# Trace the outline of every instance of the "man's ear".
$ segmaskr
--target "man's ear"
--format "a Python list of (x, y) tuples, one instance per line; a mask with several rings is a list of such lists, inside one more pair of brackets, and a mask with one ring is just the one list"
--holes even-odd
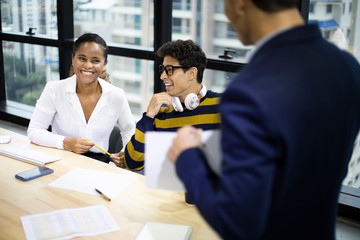
[(248, 3), (249, 0), (227, 0), (225, 5), (224, 7), (224, 11), (228, 18), (231, 20), (235, 21), (235, 19), (237, 19), (239, 15), (243, 15), (244, 8), (245, 8)]
[(193, 80), (193, 79), (197, 80), (198, 69), (196, 67), (192, 67), (186, 72), (188, 73), (190, 77), (189, 76), (189, 80)]
[(248, 7), (246, 6), (252, 1), (246, 0), (237, 0), (233, 2), (235, 2), (235, 3), (233, 7), (234, 7), (235, 14), (239, 16), (240, 15), (241, 17), (244, 13), (244, 9)]

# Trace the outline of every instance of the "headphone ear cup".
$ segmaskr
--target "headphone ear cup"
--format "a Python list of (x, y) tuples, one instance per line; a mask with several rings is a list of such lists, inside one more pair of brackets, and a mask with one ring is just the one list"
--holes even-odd
[(175, 111), (182, 112), (183, 112), (183, 107), (181, 103), (179, 98), (177, 97), (172, 97), (172, 104), (175, 110)]
[(195, 94), (193, 93), (191, 93), (187, 95), (185, 99), (184, 103), (187, 109), (192, 110), (196, 108), (199, 104), (199, 97)]

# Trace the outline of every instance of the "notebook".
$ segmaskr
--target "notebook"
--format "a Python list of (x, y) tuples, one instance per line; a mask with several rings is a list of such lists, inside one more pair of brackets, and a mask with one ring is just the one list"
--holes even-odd
[(142, 229), (136, 239), (137, 240), (170, 240), (168, 239), (175, 240), (186, 240), (190, 239), (190, 236), (192, 232), (192, 227), (190, 226), (183, 225), (169, 224), (161, 223), (147, 222)]
[(27, 149), (29, 148), (21, 147), (8, 147), (0, 150), (0, 154), (8, 157), (35, 165), (40, 166), (42, 166), (48, 163), (59, 160), (62, 158), (60, 157), (47, 154), (38, 151)]

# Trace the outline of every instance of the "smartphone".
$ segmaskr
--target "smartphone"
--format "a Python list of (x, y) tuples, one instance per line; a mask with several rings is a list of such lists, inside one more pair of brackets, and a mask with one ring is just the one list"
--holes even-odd
[(16, 174), (15, 177), (23, 181), (28, 181), (32, 179), (37, 178), (41, 176), (49, 174), (53, 172), (54, 172), (54, 170), (44, 166), (40, 166), (36, 168), (35, 168), (22, 172)]

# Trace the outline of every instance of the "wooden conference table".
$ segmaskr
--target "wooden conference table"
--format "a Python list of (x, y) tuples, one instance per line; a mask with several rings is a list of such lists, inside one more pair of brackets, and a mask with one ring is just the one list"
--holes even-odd
[[(62, 157), (62, 160), (47, 164), (50, 168), (54, 169), (54, 173), (27, 182), (23, 182), (15, 178), (15, 174), (36, 167), (36, 166), (0, 155), (0, 239), (25, 239), (25, 235), (20, 218), (22, 216), (43, 213), (66, 208), (78, 208), (96, 205), (105, 205), (120, 227), (119, 231), (88, 237), (81, 237), (81, 239), (135, 239), (143, 226), (147, 222), (155, 222), (185, 225), (190, 225), (193, 229), (190, 240), (203, 239), (220, 239), (204, 220), (195, 207), (186, 205), (184, 201), (184, 194), (180, 192), (147, 189), (145, 185), (145, 177), (141, 175), (70, 152), (56, 149), (38, 146), (29, 142), (28, 137), (0, 128), (0, 135), (7, 134), (11, 136), (11, 142), (7, 144), (0, 144), (0, 149), (9, 146), (27, 146), (31, 149)], [(109, 202), (99, 196), (48, 186), (48, 184), (66, 173), (75, 167), (105, 171), (121, 174), (136, 174), (137, 180)]]

